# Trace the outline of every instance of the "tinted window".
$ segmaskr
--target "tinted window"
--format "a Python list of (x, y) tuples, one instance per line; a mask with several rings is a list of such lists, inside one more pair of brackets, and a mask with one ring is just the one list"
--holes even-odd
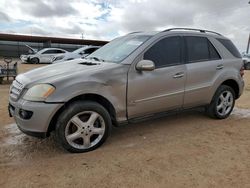
[(55, 50), (55, 53), (66, 53), (64, 51), (60, 50)]
[(150, 60), (154, 62), (156, 67), (157, 68), (181, 63), (181, 41), (180, 37), (169, 37), (164, 39), (163, 39), (158, 42), (151, 47), (146, 53), (145, 51), (144, 58), (146, 60)]
[(60, 50), (48, 50), (42, 53), (43, 54), (51, 54), (62, 53), (66, 53), (64, 51)]
[(86, 49), (84, 52), (84, 53), (89, 54), (93, 53), (96, 49), (97, 51), (97, 48), (88, 48), (90, 49)]
[(241, 58), (241, 55), (237, 49), (231, 41), (227, 39), (218, 39), (220, 38), (216, 39), (229, 51), (232, 55), (238, 58)]
[(55, 52), (55, 50), (48, 50), (42, 53), (43, 54), (54, 54)]
[(193, 62), (197, 61), (208, 60), (209, 58), (209, 54), (207, 38), (201, 37), (197, 37), (190, 36), (186, 37), (185, 36), (187, 45), (187, 50), (188, 62)]
[(221, 59), (221, 58), (219, 54), (215, 48), (211, 43), (211, 42), (207, 40), (209, 48), (209, 56), (211, 60)]

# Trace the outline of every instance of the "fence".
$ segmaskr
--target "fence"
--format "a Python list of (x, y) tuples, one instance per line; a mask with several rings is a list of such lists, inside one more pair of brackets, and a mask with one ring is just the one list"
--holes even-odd
[[(25, 46), (25, 44), (28, 45), (33, 48), (39, 50), (45, 47), (44, 44), (45, 43), (33, 42), (26, 42), (12, 41), (8, 41), (0, 40), (0, 56), (7, 57), (20, 57), (21, 54), (28, 54), (29, 50), (29, 48)], [(66, 49), (65, 50), (69, 51), (73, 51), (78, 48), (82, 47), (84, 45), (70, 44), (66, 44), (52, 43), (51, 42), (50, 47)]]

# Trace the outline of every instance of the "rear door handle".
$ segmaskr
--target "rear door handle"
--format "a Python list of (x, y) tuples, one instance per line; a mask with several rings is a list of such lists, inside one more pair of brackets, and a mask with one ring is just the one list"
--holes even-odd
[(221, 64), (217, 66), (216, 69), (219, 70), (223, 69), (224, 67), (225, 66)]
[(178, 72), (180, 73), (176, 73), (173, 77), (174, 78), (180, 78), (184, 76), (184, 73), (182, 72)]

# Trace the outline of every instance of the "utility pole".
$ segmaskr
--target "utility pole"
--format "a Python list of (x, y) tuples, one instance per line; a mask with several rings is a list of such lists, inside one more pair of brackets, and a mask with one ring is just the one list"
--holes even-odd
[(250, 41), (250, 33), (249, 35), (247, 47), (246, 53), (248, 54), (249, 53)]
[[(250, 53), (249, 52), (250, 42), (250, 33), (249, 35), (247, 47), (246, 54)], [(250, 1), (247, 3), (250, 4)]]

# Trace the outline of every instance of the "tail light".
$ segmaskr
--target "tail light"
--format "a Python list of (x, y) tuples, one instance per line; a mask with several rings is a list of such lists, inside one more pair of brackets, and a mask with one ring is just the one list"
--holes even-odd
[(240, 74), (242, 78), (244, 75), (244, 66), (242, 66), (240, 70)]

